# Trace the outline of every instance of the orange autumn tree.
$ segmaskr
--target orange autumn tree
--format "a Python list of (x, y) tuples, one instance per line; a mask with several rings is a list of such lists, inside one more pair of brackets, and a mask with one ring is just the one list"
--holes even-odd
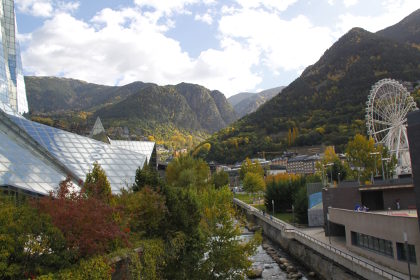
[(110, 252), (115, 241), (120, 240), (126, 240), (127, 236), (113, 218), (117, 210), (106, 202), (94, 196), (87, 196), (79, 190), (75, 190), (70, 178), (67, 178), (61, 182), (57, 191), (49, 196), (41, 198), (33, 205), (39, 209), (41, 213), (45, 213), (51, 216), (52, 223), (55, 227), (59, 228), (66, 240), (68, 248), (74, 251), (76, 258), (80, 258)]

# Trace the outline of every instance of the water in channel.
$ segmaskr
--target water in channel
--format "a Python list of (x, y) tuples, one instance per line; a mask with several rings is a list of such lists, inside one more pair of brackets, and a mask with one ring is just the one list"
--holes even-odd
[[(286, 280), (288, 275), (287, 271), (283, 271), (280, 267), (267, 252), (263, 248), (261, 244), (257, 249), (257, 251), (255, 255), (251, 257), (253, 269), (262, 269), (262, 277), (254, 279), (275, 279)], [(297, 271), (303, 275), (301, 279), (307, 280), (305, 274), (307, 274), (307, 270), (298, 263), (290, 256), (287, 254), (277, 245), (264, 238), (263, 244), (265, 243), (275, 250), (279, 256), (279, 257), (287, 259), (289, 263), (297, 269)], [(241, 237), (245, 240), (250, 239), (254, 234), (245, 228), (243, 228)]]

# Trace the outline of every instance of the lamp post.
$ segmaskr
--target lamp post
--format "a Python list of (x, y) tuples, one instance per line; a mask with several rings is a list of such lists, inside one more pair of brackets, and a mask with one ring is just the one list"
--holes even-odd
[[(322, 166), (325, 166), (323, 167), (331, 166), (334, 164), (332, 163), (328, 163)], [(331, 167), (330, 173), (331, 179), (331, 184), (332, 182), (332, 169)], [(328, 180), (327, 181), (328, 183)]]
[(378, 153), (380, 152), (371, 152), (370, 155), (375, 155), (374, 165), (375, 167), (375, 173), (377, 177), (378, 175), (376, 164), (376, 155), (380, 154)]
[(274, 200), (272, 200), (272, 207), (273, 217), (274, 215)]
[(340, 183), (340, 172), (338, 172), (338, 186)]
[(329, 244), (331, 244), (331, 239), (330, 224), (329, 213), (329, 209), (328, 207), (327, 218), (327, 224), (328, 232), (329, 240)]
[(294, 210), (294, 206), (292, 203), (292, 216), (293, 226), (295, 226), (295, 219)]
[(384, 180), (386, 180), (386, 176), (387, 174), (385, 172), (384, 167), (384, 163), (382, 162), (387, 161), (391, 158), (382, 158), (382, 154), (381, 157), (382, 171)]
[(405, 249), (406, 257), (408, 268), (409, 278), (410, 280), (412, 279), (411, 276), (411, 269), (410, 264), (409, 251), (408, 242), (407, 233), (405, 232), (403, 232), (403, 236), (405, 245)]

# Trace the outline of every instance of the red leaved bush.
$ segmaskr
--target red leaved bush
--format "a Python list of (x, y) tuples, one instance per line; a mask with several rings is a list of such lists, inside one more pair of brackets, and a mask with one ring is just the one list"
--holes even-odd
[(61, 230), (67, 242), (67, 246), (72, 249), (81, 257), (89, 256), (109, 252), (115, 240), (126, 240), (127, 234), (121, 230), (114, 218), (117, 210), (105, 202), (94, 197), (90, 197), (79, 191), (72, 191), (72, 184), (70, 178), (65, 179), (67, 180), (62, 181), (56, 194), (41, 198), (35, 205), (41, 212), (49, 214), (52, 219), (52, 223)]

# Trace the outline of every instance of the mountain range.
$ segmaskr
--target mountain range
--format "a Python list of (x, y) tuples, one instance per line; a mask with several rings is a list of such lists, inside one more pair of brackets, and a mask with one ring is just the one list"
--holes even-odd
[[(136, 82), (123, 86), (104, 86), (73, 79), (50, 77), (44, 77), (26, 76), (25, 81), (31, 117), (39, 121), (49, 120), (53, 125), (80, 133), (86, 133), (93, 123), (97, 116), (101, 118), (106, 128), (112, 131), (119, 127), (126, 127), (130, 130), (130, 134), (153, 136), (167, 133), (170, 138), (174, 131), (181, 131), (185, 134), (212, 133), (225, 127), (237, 118), (235, 112), (222, 93), (216, 90), (212, 91), (200, 85), (183, 83), (176, 85), (160, 86), (150, 83)], [(74, 128), (82, 128), (81, 132)]]
[(269, 89), (257, 93), (253, 93), (245, 92), (239, 93), (228, 98), (228, 101), (232, 106), (238, 117), (240, 118), (255, 111), (263, 104), (281, 92), (284, 87), (277, 87)]
[(420, 83), (420, 49), (417, 44), (420, 40), (420, 10), (417, 10), (397, 24), (375, 33), (369, 32), (361, 28), (353, 28), (330, 47), (316, 63), (306, 68), (299, 77), (272, 99), (264, 104), (255, 112), (244, 117), (213, 135), (206, 141), (211, 147), (207, 155), (208, 160), (230, 163), (249, 157), (255, 156), (262, 151), (283, 151), (292, 146), (302, 146), (323, 144), (334, 145), (338, 151), (342, 150), (349, 139), (357, 133), (366, 134), (365, 117), (365, 104), (372, 85), (384, 78), (391, 78), (404, 82), (410, 82), (414, 87)]

